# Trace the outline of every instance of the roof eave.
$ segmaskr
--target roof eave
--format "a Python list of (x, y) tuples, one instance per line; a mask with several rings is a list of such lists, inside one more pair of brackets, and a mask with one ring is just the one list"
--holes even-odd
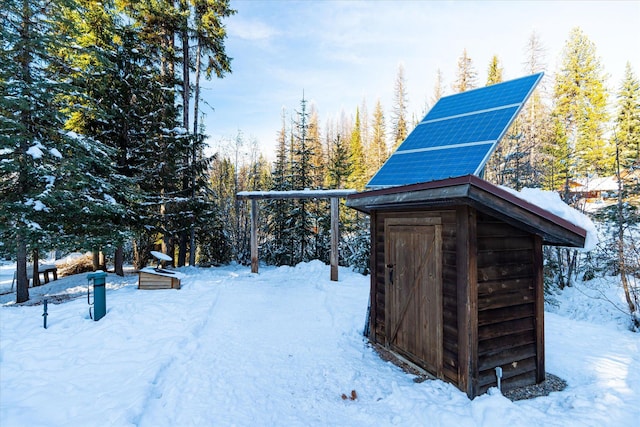
[(472, 175), (431, 182), (376, 190), (353, 194), (347, 197), (347, 206), (366, 213), (379, 210), (412, 209), (454, 206), (464, 204), (469, 205), (522, 229), (542, 237), (544, 244), (573, 247), (583, 247), (586, 237), (585, 230), (552, 213), (519, 198), (511, 193)]

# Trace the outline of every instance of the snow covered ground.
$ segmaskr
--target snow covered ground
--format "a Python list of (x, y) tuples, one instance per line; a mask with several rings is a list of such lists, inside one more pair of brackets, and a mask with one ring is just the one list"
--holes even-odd
[[(29, 291), (34, 303), (45, 295), (66, 302), (49, 305), (48, 330), (42, 327), (42, 305), (14, 306), (15, 293), (0, 295), (0, 426), (22, 426), (504, 426), (632, 426), (640, 421), (640, 335), (628, 331), (624, 315), (604, 300), (596, 300), (572, 288), (557, 297), (546, 317), (547, 369), (569, 382), (566, 390), (527, 401), (511, 402), (494, 390), (471, 401), (455, 387), (441, 381), (413, 382), (413, 377), (379, 358), (362, 337), (368, 294), (368, 277), (340, 268), (340, 282), (329, 281), (329, 267), (317, 261), (292, 267), (264, 267), (258, 276), (240, 265), (208, 269), (183, 268), (182, 290), (138, 291), (135, 274), (122, 278), (109, 274), (107, 284), (107, 315), (97, 323), (89, 318), (86, 294), (86, 275), (71, 276)], [(0, 265), (0, 294), (9, 291), (14, 265)], [(623, 301), (615, 285), (608, 287), (607, 296)], [(353, 390), (357, 392), (357, 400), (341, 399)]]

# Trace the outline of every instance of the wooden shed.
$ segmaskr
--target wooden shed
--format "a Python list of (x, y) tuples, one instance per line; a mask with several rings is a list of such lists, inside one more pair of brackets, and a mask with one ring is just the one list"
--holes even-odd
[(545, 380), (543, 268), (542, 245), (583, 247), (587, 231), (473, 175), (358, 193), (348, 197), (347, 206), (369, 214), (371, 218), (371, 281), (369, 339), (439, 378), (454, 384), (472, 398), (497, 385), (496, 368), (502, 368), (502, 391)]

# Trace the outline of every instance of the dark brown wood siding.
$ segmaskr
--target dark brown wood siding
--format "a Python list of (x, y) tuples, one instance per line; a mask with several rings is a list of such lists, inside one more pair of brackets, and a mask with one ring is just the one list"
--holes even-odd
[(413, 211), (391, 212), (377, 211), (372, 214), (372, 263), (376, 269), (372, 271), (371, 316), (371, 323), (370, 339), (380, 344), (385, 345), (385, 275), (384, 255), (385, 245), (384, 224), (386, 218), (440, 218), (442, 229), (442, 273), (443, 329), (442, 333), (443, 343), (443, 358), (442, 375), (449, 381), (457, 385), (459, 381), (458, 376), (458, 340), (457, 317), (456, 268), (456, 210), (434, 210), (432, 211)]
[(478, 394), (485, 392), (488, 388), (497, 385), (495, 368), (499, 366), (503, 369), (502, 390), (508, 390), (521, 385), (536, 383), (538, 361), (536, 353), (538, 335), (536, 331), (536, 285), (538, 274), (534, 262), (536, 240), (534, 236), (485, 214), (478, 213), (477, 233), (478, 319)]

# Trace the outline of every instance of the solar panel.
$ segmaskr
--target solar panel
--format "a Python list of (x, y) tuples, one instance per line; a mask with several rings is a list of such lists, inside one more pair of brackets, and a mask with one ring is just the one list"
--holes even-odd
[(544, 74), (539, 73), (533, 75), (441, 98), (368, 183), (367, 187), (372, 188), (405, 185), (472, 174), (478, 175), (528, 98)]

